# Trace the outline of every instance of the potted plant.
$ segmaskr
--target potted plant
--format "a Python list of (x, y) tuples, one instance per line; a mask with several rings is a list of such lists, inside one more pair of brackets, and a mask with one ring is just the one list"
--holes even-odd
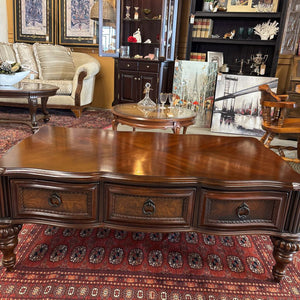
[(206, 12), (211, 12), (213, 7), (213, 2), (215, 1), (211, 0), (204, 0), (203, 7), (203, 11)]

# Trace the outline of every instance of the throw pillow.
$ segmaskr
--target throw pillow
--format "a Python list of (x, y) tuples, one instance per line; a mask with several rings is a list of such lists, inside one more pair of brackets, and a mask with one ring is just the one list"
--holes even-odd
[(12, 44), (8, 43), (0, 43), (0, 59), (1, 61), (5, 61), (16, 62), (15, 52), (14, 52)]
[(39, 74), (40, 79), (49, 80), (72, 80), (75, 73), (75, 69), (72, 58), (71, 53), (69, 49), (63, 46), (58, 45), (42, 44), (36, 43), (33, 45), (33, 49), (37, 64), (38, 68)]
[(34, 56), (33, 52), (33, 48), (31, 44), (19, 43), (13, 43), (13, 48), (15, 51), (17, 62), (19, 63), (25, 68), (29, 69), (32, 72), (26, 77), (30, 78), (33, 76), (34, 79), (38, 78), (38, 71), (36, 62)]

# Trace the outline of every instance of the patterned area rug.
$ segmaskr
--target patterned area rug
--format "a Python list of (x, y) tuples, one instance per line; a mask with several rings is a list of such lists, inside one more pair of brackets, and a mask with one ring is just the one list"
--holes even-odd
[[(288, 266), (287, 275), (280, 284), (273, 282), (271, 271), (274, 262), (271, 242), (268, 236), (246, 235), (221, 237), (192, 232), (163, 234), (151, 233), (135, 233), (102, 228), (86, 230), (67, 229), (41, 225), (25, 224), (19, 235), (16, 270), (10, 273), (0, 266), (0, 299), (152, 299), (177, 300), (181, 299), (214, 300), (243, 300), (300, 299), (300, 252), (295, 257), (293, 263)], [(96, 128), (105, 128), (110, 125), (112, 116), (109, 110), (85, 111), (81, 119), (75, 119), (71, 112), (51, 110), (51, 122), (40, 126), (56, 126)], [(0, 124), (0, 155), (19, 141), (32, 134), (29, 127), (18, 124)], [(10, 111), (1, 109), (0, 118), (5, 114), (15, 114), (14, 118), (27, 116), (27, 112), (21, 109)]]
[(265, 299), (300, 299), (300, 260), (298, 255), (287, 271), (287, 277), (279, 284), (272, 282), (271, 267), (274, 263), (271, 242), (267, 236), (248, 236), (244, 235), (220, 237), (211, 235), (203, 235), (195, 232), (162, 234), (154, 233), (135, 233), (105, 229), (75, 230), (42, 225), (26, 224), (19, 235), (16, 270), (8, 274), (2, 267), (0, 270), (0, 289), (1, 299), (193, 299), (232, 299), (236, 300)]

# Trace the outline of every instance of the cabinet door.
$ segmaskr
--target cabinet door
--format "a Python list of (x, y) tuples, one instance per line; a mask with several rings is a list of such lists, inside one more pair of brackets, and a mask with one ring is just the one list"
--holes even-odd
[(120, 0), (113, 0), (109, 1), (99, 0), (99, 55), (101, 56), (118, 57), (119, 55), (120, 26)]
[(145, 85), (147, 82), (151, 84), (150, 99), (157, 103), (158, 95), (158, 73), (154, 73), (142, 72), (139, 75), (139, 80), (141, 91), (142, 92), (139, 96), (141, 101), (144, 97), (143, 88), (144, 90)]
[(120, 93), (118, 98), (120, 103), (130, 103), (137, 102), (138, 96), (140, 93), (140, 87), (138, 73), (133, 71), (124, 71), (120, 70), (119, 73), (118, 83), (119, 85), (119, 93)]

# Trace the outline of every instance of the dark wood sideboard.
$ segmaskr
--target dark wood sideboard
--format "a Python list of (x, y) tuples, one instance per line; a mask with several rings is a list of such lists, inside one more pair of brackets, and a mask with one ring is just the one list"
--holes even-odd
[(274, 280), (280, 281), (284, 275), (287, 264), (292, 262), (293, 256), (300, 248), (300, 175), (292, 170), (288, 164), (254, 138), (244, 137), (228, 137), (197, 135), (177, 135), (165, 133), (145, 132), (116, 132), (107, 130), (43, 127), (35, 134), (13, 147), (0, 159), (0, 249), (3, 253), (3, 266), (12, 271), (16, 261), (14, 250), (18, 242), (18, 235), (23, 223), (33, 223), (54, 225), (75, 228), (90, 228), (102, 226), (118, 229), (137, 231), (166, 232), (195, 230), (200, 232), (225, 235), (232, 234), (270, 234), (274, 247), (274, 255), (276, 263), (273, 269)]

